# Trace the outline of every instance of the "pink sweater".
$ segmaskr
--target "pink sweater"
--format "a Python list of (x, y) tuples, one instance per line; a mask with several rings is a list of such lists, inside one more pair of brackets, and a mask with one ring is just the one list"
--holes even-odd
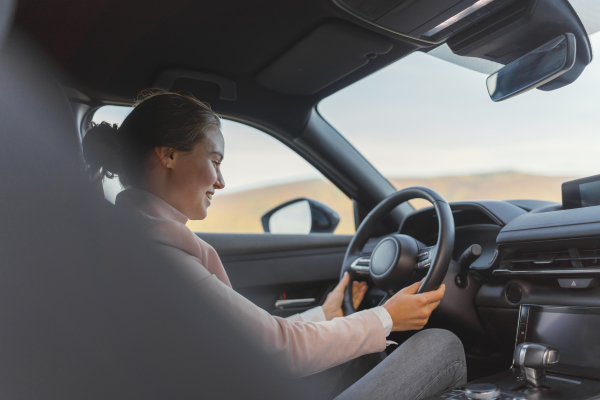
[(258, 345), (267, 354), (281, 361), (291, 375), (299, 377), (319, 372), (365, 354), (382, 351), (386, 348), (386, 339), (383, 325), (379, 317), (371, 310), (361, 311), (350, 316), (323, 322), (304, 322), (297, 315), (287, 319), (273, 316), (255, 305), (233, 290), (227, 275), (215, 250), (208, 244), (199, 238), (185, 226), (188, 220), (185, 216), (160, 198), (148, 192), (137, 189), (128, 189), (118, 194), (116, 201), (117, 207), (140, 213), (147, 222), (145, 227), (152, 240), (160, 246), (175, 262), (175, 267), (183, 269), (193, 281), (197, 282), (198, 288), (208, 294), (214, 307), (225, 307), (242, 331), (252, 334), (259, 341)]

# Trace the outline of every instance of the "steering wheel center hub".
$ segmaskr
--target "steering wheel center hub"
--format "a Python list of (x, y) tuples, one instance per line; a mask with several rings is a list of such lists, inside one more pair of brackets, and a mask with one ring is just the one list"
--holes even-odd
[(418, 248), (417, 242), (411, 237), (406, 235), (392, 235), (380, 241), (373, 251), (371, 257), (369, 265), (371, 277), (380, 288), (390, 293), (394, 293), (404, 287), (414, 273)]

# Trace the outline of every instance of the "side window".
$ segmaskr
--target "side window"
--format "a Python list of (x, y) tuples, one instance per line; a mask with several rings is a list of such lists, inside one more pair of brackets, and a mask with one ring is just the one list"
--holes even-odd
[[(225, 155), (221, 168), (226, 185), (224, 189), (217, 191), (214, 197), (206, 219), (199, 221), (189, 221), (187, 225), (192, 231), (207, 232), (240, 233), (264, 233), (262, 218), (268, 212), (285, 203), (298, 198), (307, 198), (317, 202), (299, 202), (272, 214), (270, 227), (272, 233), (307, 233), (311, 228), (297, 230), (298, 223), (292, 220), (288, 225), (280, 223), (288, 216), (303, 217), (309, 208), (323, 220), (321, 204), (333, 210), (339, 215), (339, 222), (334, 234), (354, 234), (353, 206), (351, 200), (311, 165), (301, 157), (278, 140), (263, 132), (244, 124), (222, 119), (222, 131), (225, 141)], [(102, 121), (120, 124), (132, 108), (127, 107), (105, 106), (95, 112), (92, 121), (98, 123)], [(113, 201), (117, 193), (122, 189), (117, 179), (106, 179), (103, 185), (107, 199)]]

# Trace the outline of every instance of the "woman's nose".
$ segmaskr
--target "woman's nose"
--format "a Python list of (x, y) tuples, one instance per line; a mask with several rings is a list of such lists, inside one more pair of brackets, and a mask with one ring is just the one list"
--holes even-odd
[(217, 178), (217, 180), (214, 185), (215, 188), (218, 189), (223, 189), (225, 186), (225, 182), (222, 173), (219, 171)]

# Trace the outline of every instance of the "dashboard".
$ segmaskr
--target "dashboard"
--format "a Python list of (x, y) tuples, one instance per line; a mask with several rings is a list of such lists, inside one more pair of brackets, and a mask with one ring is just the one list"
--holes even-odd
[[(445, 280), (446, 288), (445, 300), (430, 318), (431, 326), (449, 329), (462, 339), (468, 356), (499, 357), (506, 365), (512, 358), (518, 326), (519, 308), (525, 304), (576, 307), (600, 307), (600, 289), (597, 282), (600, 277), (600, 206), (571, 209), (563, 209), (561, 204), (534, 200), (504, 201), (483, 201), (450, 202), (455, 224), (455, 245), (453, 258)], [(438, 232), (438, 220), (433, 206), (413, 212), (403, 222), (397, 233), (408, 235), (428, 246), (436, 245)], [(482, 246), (482, 254), (470, 267), (468, 288), (459, 288), (453, 280), (459, 271), (458, 260), (463, 252), (474, 243)], [(368, 252), (376, 243), (366, 245), (363, 252)]]
[[(478, 244), (482, 247), (483, 253), (472, 265), (472, 269), (483, 269), (488, 268), (496, 249), (496, 238), (504, 225), (503, 221), (481, 204), (476, 202), (451, 203), (455, 226), (455, 236), (454, 257), (456, 261), (464, 251), (473, 244)], [(398, 233), (408, 235), (422, 242), (429, 247), (436, 244), (438, 236), (438, 225), (437, 216), (432, 206), (412, 214), (403, 223)], [(511, 208), (517, 208), (512, 210), (515, 215), (519, 215), (525, 211), (509, 204), (505, 205)], [(498, 202), (497, 207), (506, 208), (504, 204)], [(488, 206), (493, 202), (486, 202)]]

